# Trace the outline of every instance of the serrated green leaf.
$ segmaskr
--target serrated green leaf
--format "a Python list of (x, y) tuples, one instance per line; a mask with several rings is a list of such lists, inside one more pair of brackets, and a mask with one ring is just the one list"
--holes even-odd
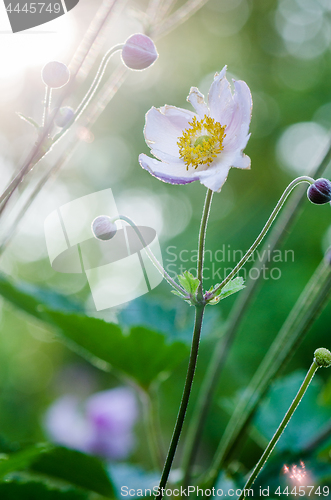
[(34, 481), (29, 481), (27, 482), (14, 480), (9, 482), (0, 483), (0, 496), (1, 500), (88, 500), (88, 496), (87, 493), (70, 488), (71, 489), (55, 489), (49, 487), (43, 483)]
[(188, 270), (184, 271), (182, 275), (178, 275), (178, 280), (179, 282), (186, 291), (191, 295), (195, 295), (196, 292), (200, 282), (198, 278), (194, 277)]
[(109, 498), (115, 498), (113, 486), (105, 469), (101, 461), (96, 458), (77, 451), (72, 450), (62, 447), (54, 447), (53, 449), (39, 456), (31, 465), (30, 470), (66, 481), (76, 486), (92, 491)]
[(40, 127), (37, 122), (36, 122), (30, 117), (28, 117), (23, 114), (19, 112), (17, 112), (17, 114), (20, 118), (34, 127), (38, 132), (40, 128)]
[(51, 445), (45, 444), (38, 444), (12, 454), (0, 454), (0, 479), (12, 472), (26, 469), (37, 457), (45, 452), (51, 448)]
[[(214, 305), (218, 303), (221, 300), (245, 288), (244, 281), (242, 277), (238, 277), (231, 280), (222, 288), (223, 289), (217, 291), (216, 296), (212, 300), (208, 302), (209, 304)], [(218, 284), (213, 288), (216, 289), (218, 285)], [(213, 289), (209, 290), (213, 292)]]
[(180, 341), (168, 342), (164, 334), (145, 328), (140, 327), (132, 328), (128, 335), (124, 334), (119, 326), (99, 319), (75, 313), (80, 308), (59, 294), (46, 293), (41, 289), (27, 285), (17, 284), (1, 275), (0, 280), (0, 293), (8, 300), (24, 311), (54, 326), (60, 334), (60, 338), (68, 342), (69, 347), (79, 353), (98, 366), (107, 364), (131, 377), (139, 384), (145, 388), (162, 373), (170, 371), (182, 361), (188, 354), (188, 346)]
[(99, 319), (71, 314), (65, 314), (55, 311), (48, 311), (48, 316), (61, 331), (63, 336), (74, 343), (72, 347), (76, 345), (82, 354), (93, 362), (99, 360), (104, 361), (113, 367), (129, 376), (145, 388), (162, 373), (171, 371), (177, 365), (188, 355), (188, 348), (184, 343), (180, 342), (167, 343), (165, 335), (143, 327), (135, 327), (131, 329), (128, 335), (124, 335), (119, 325), (108, 323)]

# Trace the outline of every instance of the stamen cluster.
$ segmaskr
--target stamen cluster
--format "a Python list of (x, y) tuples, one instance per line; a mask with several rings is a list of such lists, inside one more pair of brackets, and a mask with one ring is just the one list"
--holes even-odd
[(226, 126), (223, 126), (212, 118), (205, 115), (203, 119), (199, 120), (195, 117), (193, 117), (192, 122), (189, 122), (190, 127), (184, 130), (183, 134), (177, 142), (179, 149), (179, 155), (186, 165), (187, 171), (190, 165), (196, 169), (200, 165), (205, 165), (209, 166), (212, 162), (223, 149), (223, 142), (225, 135), (226, 137), (225, 130)]

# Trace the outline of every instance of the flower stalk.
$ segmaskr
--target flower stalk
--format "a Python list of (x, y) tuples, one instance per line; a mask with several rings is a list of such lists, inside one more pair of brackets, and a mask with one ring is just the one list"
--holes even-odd
[(212, 465), (202, 479), (203, 484), (209, 487), (215, 484), (219, 472), (227, 461), (238, 444), (262, 399), (265, 395), (273, 380), (286, 365), (302, 342), (309, 330), (329, 299), (331, 290), (331, 266), (327, 260), (323, 259), (308, 283), (268, 351), (250, 383), (246, 389), (242, 398), (232, 415), (215, 455)]
[[(259, 277), (255, 280), (248, 281), (245, 289), (241, 292), (232, 309), (223, 334), (217, 344), (211, 359), (199, 393), (198, 401), (194, 410), (186, 438), (183, 461), (183, 468), (185, 475), (184, 484), (189, 484), (191, 471), (198, 449), (203, 429), (218, 381), (224, 366), (230, 348), (235, 338), (238, 329), (252, 300), (260, 285), (262, 273), (259, 273)], [(268, 256), (268, 250), (272, 252), (276, 248), (280, 246), (298, 216), (299, 209), (306, 200), (306, 192), (300, 189), (293, 196), (284, 209), (282, 214), (274, 225), (269, 235), (264, 244), (261, 254), (263, 257), (255, 264), (259, 272), (267, 262)], [(331, 159), (331, 144), (330, 142), (322, 157), (312, 169), (312, 175), (316, 178), (323, 174)]]
[(191, 349), (189, 362), (186, 377), (182, 398), (174, 430), (160, 481), (158, 493), (155, 500), (160, 500), (163, 496), (162, 490), (166, 485), (170, 472), (182, 429), (189, 401), (197, 360), (204, 312), (206, 304), (203, 299), (203, 269), (204, 255), (205, 239), (212, 198), (213, 192), (209, 189), (206, 195), (201, 222), (199, 234), (198, 249), (198, 253), (197, 274), (200, 280), (197, 295), (197, 301), (195, 304), (195, 321)]
[(299, 184), (305, 182), (309, 183), (310, 185), (314, 184), (315, 180), (308, 176), (300, 176), (292, 181), (287, 187), (280, 198), (266, 223), (262, 230), (254, 242), (243, 257), (229, 274), (210, 294), (206, 295), (206, 299), (211, 300), (217, 295), (217, 292), (221, 290), (238, 272), (241, 268), (247, 261), (252, 254), (261, 242), (267, 233), (278, 214), (281, 208), (289, 195), (294, 188)]
[(245, 500), (247, 490), (251, 487), (265, 464), (293, 415), (311, 382), (318, 368), (325, 365), (320, 364), (318, 357), (317, 350), (315, 354), (316, 355), (312, 364), (297, 394), (289, 408), (277, 430), (265, 450), (245, 485), (240, 496), (239, 495), (238, 500)]

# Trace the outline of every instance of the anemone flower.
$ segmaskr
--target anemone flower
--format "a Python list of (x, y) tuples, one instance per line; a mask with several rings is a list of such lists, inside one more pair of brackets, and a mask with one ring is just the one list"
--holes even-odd
[(209, 90), (207, 105), (203, 96), (196, 87), (192, 87), (187, 99), (195, 109), (196, 113), (184, 109), (166, 105), (160, 108), (153, 107), (147, 112), (144, 132), (145, 140), (155, 158), (151, 158), (144, 154), (139, 155), (139, 164), (158, 179), (171, 184), (186, 184), (197, 180), (213, 191), (219, 192), (226, 180), (231, 167), (246, 169), (250, 169), (250, 158), (243, 153), (249, 138), (249, 126), (251, 118), (252, 100), (250, 91), (246, 83), (242, 81), (234, 81), (234, 94), (226, 77), (226, 65), (220, 73), (216, 74)]

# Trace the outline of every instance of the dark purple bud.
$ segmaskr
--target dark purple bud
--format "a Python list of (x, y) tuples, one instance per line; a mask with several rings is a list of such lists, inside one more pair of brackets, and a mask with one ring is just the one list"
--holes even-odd
[(74, 117), (74, 111), (71, 107), (67, 106), (68, 107), (64, 107), (60, 108), (55, 117), (55, 124), (59, 127), (63, 128), (70, 124)]
[(46, 85), (51, 88), (60, 88), (67, 84), (70, 78), (70, 73), (68, 67), (64, 63), (56, 61), (53, 61), (46, 63), (41, 72), (42, 79), (45, 84)]
[(114, 237), (117, 231), (116, 223), (112, 222), (110, 217), (105, 215), (101, 215), (94, 219), (92, 223), (92, 230), (93, 234), (97, 239), (102, 240), (109, 240)]
[(308, 189), (307, 194), (308, 198), (312, 203), (317, 204), (324, 204), (331, 201), (331, 183), (328, 179), (322, 178), (318, 178)]

